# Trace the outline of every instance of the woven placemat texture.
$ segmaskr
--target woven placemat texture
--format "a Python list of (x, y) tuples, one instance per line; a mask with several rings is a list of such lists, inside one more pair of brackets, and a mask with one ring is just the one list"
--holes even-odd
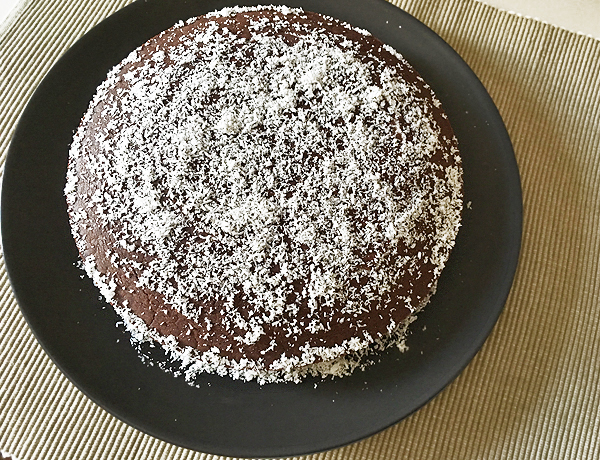
[[(600, 459), (600, 113), (600, 41), (489, 7), (473, 0), (407, 1), (395, 2), (439, 33), (468, 63), (486, 86), (500, 111), (513, 142), (522, 178), (524, 198), (524, 235), (520, 265), (505, 311), (484, 347), (458, 379), (420, 411), (400, 423), (360, 443), (305, 458), (326, 460), (449, 459)], [(199, 459), (214, 460), (218, 457), (182, 449), (147, 436), (113, 418), (81, 394), (51, 362), (34, 339), (16, 305), (2, 264), (0, 268), (0, 450), (20, 459)], [(59, 56), (93, 25), (129, 2), (121, 0), (34, 0), (0, 33), (0, 159), (3, 163), (15, 124), (33, 90)]]

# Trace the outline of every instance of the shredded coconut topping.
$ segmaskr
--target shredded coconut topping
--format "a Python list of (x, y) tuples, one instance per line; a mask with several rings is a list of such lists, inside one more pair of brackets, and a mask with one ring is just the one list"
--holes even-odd
[[(132, 257), (122, 260), (119, 250), (106, 255), (113, 265), (136, 276), (136, 287), (160, 293), (165, 303), (196, 323), (211, 323), (204, 314), (215, 298), (223, 304), (222, 328), (235, 332), (239, 344), (256, 345), (268, 326), (288, 327), (291, 335), (306, 329), (315, 333), (331, 329), (331, 318), (322, 311), (341, 309), (345, 319), (359, 316), (373, 302), (389, 296), (415, 263), (433, 265), (432, 289), (446, 261), (459, 226), (462, 192), (461, 171), (456, 149), (444, 145), (439, 126), (415, 83), (404, 80), (396, 68), (372, 56), (365, 60), (358, 43), (339, 34), (324, 34), (321, 28), (282, 19), (304, 17), (302, 10), (269, 7), (278, 20), (259, 16), (247, 18), (247, 34), (236, 29), (236, 15), (257, 9), (228, 8), (207, 17), (214, 19), (194, 28), (195, 19), (176, 25), (169, 46), (135, 50), (111, 72), (100, 87), (73, 141), (66, 189), (74, 235), (78, 242), (90, 216), (115, 232), (115, 244)], [(326, 351), (307, 345), (303, 356), (291, 358), (301, 365), (330, 360), (361, 349), (378, 339), (365, 333)], [(98, 178), (86, 209), (75, 207), (81, 173), (76, 170), (77, 159), (85, 156), (85, 175)], [(100, 273), (93, 256), (84, 259), (85, 267), (108, 301), (113, 301), (116, 285), (110, 274)], [(438, 151), (449, 151), (453, 164), (432, 175), (431, 157)], [(407, 256), (395, 257), (398, 247), (413, 248), (433, 234), (432, 244), (418, 253), (417, 261)], [(133, 330), (151, 330), (118, 306)], [(409, 291), (403, 304), (413, 311), (423, 306), (427, 299), (412, 299)], [(224, 359), (217, 346), (201, 358), (217, 363)], [(294, 316), (303, 304), (312, 314), (302, 320)], [(268, 372), (287, 367), (276, 359)], [(99, 120), (105, 127), (91, 131), (87, 126)], [(243, 301), (251, 315), (240, 313), (239, 302)], [(241, 369), (261, 368), (261, 364), (246, 363)], [(400, 61), (406, 63), (394, 50), (385, 49)], [(389, 333), (401, 326), (390, 321)], [(422, 229), (423, 215), (431, 224)]]

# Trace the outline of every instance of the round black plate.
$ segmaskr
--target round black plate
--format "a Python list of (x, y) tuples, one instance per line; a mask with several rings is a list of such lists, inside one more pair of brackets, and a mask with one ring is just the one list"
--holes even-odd
[(274, 384), (262, 386), (209, 375), (199, 378), (199, 388), (190, 387), (183, 379), (142, 363), (111, 308), (99, 299), (99, 292), (75, 265), (78, 255), (70, 233), (63, 193), (69, 143), (83, 113), (108, 70), (144, 41), (180, 20), (232, 5), (229, 0), (187, 1), (146, 0), (134, 3), (102, 22), (83, 37), (55, 65), (33, 95), (17, 126), (5, 165), (1, 207), (3, 247), (10, 280), (23, 313), (42, 346), (66, 376), (95, 402), (128, 424), (164, 440), (203, 452), (240, 457), (294, 456), (333, 448), (367, 437), (395, 423), (425, 404), (457, 376), (481, 347), (502, 310), (514, 277), (520, 245), (522, 218), (520, 180), (511, 144), (495, 105), (472, 71), (442, 39), (414, 18), (382, 0), (295, 0), (286, 3), (333, 16), (368, 30), (401, 52), (430, 84), (442, 102), (456, 132), (464, 162), (465, 203), (469, 202), (454, 250), (431, 303), (412, 326), (408, 342), (410, 350), (402, 354), (396, 348), (384, 353), (380, 363), (344, 379), (321, 381), (312, 378), (301, 384)]

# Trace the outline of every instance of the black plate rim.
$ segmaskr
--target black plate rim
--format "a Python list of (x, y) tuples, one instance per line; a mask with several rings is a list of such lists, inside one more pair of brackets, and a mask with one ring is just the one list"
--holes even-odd
[[(242, 457), (252, 457), (259, 456), (278, 457), (308, 454), (338, 447), (370, 436), (388, 427), (416, 411), (433, 398), (458, 376), (479, 350), (494, 326), (508, 296), (518, 262), (521, 241), (522, 223), (522, 203), (520, 183), (516, 161), (512, 163), (513, 173), (511, 177), (512, 183), (507, 186), (512, 194), (512, 244), (508, 256), (510, 260), (501, 276), (505, 281), (496, 298), (495, 309), (480, 329), (479, 340), (472, 346), (451, 375), (447, 374), (444, 382), (400, 418), (365, 432), (360, 435), (321, 445), (271, 446), (261, 450), (237, 447), (232, 449), (221, 444), (209, 445), (205, 442), (202, 449), (185, 439), (166, 439), (182, 446), (215, 454)], [(76, 376), (73, 376), (57, 351), (47, 344), (44, 335), (38, 332), (38, 322), (27, 305), (27, 300), (23, 300), (21, 279), (13, 279), (13, 266), (17, 265), (18, 254), (11, 252), (12, 242), (6, 239), (4, 235), (13, 235), (9, 227), (11, 214), (4, 211), (10, 207), (9, 203), (12, 198), (7, 191), (16, 179), (11, 174), (15, 162), (19, 161), (17, 150), (11, 141), (5, 167), (6, 173), (2, 188), (2, 234), (7, 272), (21, 310), (35, 336), (46, 352), (61, 370), (78, 388), (94, 401), (122, 420), (138, 429), (159, 438), (165, 439), (164, 433), (128, 417), (124, 413), (105, 401), (89, 388), (81, 385)], [(487, 92), (475, 75), (459, 56), (432, 31), (411, 16), (396, 7), (381, 0), (371, 0), (362, 3), (374, 6), (377, 12), (386, 11), (392, 17), (399, 16), (421, 30), (428, 40), (438, 41), (440, 47), (445, 47), (445, 52), (454, 55), (460, 69), (470, 81), (472, 91), (485, 100), (486, 98), (497, 118), (492, 121), (503, 127), (495, 132), (500, 149), (511, 154), (513, 159), (512, 146), (499, 114)], [(25, 135), (23, 120), (28, 117), (32, 106), (42, 92), (47, 90), (50, 74), (74, 53), (79, 52), (81, 47), (85, 47), (85, 41), (96, 35), (102, 35), (111, 25), (138, 12), (147, 2), (139, 1), (117, 12), (95, 27), (62, 56), (37, 88), (17, 125), (13, 139)], [(295, 2), (284, 2), (290, 4)]]

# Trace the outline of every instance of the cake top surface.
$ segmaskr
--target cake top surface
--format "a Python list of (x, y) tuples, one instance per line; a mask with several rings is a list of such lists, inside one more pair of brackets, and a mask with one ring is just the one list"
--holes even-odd
[[(421, 308), (429, 297), (451, 249), (460, 221), (462, 186), (460, 159), (449, 123), (429, 87), (397, 52), (362, 30), (316, 14), (283, 7), (231, 8), (177, 24), (137, 49), (110, 72), (106, 81), (100, 86), (74, 138), (65, 190), (74, 234), (87, 269), (109, 301), (130, 309), (134, 289), (153, 293), (164, 307), (185, 320), (178, 333), (189, 327), (196, 348), (214, 349), (235, 360), (246, 359), (272, 366), (289, 359), (307, 364), (356, 350), (393, 331), (407, 315)], [(103, 229), (106, 248), (89, 238), (91, 224)]]

